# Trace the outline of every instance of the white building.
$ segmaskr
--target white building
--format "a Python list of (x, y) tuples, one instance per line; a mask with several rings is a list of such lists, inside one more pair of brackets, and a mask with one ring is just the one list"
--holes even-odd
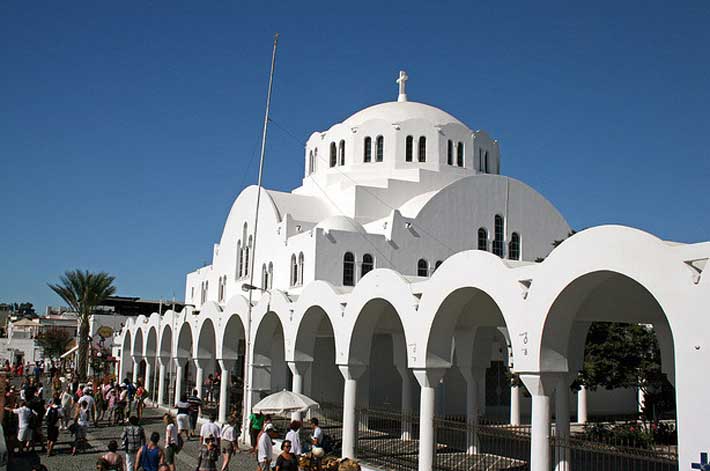
[[(420, 420), (419, 470), (430, 470), (434, 454), (432, 422), (435, 415), (466, 414), (471, 422), (481, 413), (508, 414), (515, 424), (528, 406), (532, 417), (532, 470), (548, 470), (552, 458), (547, 444), (553, 396), (557, 434), (568, 435), (571, 395), (568, 386), (581, 366), (585, 334), (591, 321), (606, 320), (654, 324), (668, 377), (676, 385), (681, 469), (706, 449), (698, 427), (710, 414), (697, 367), (710, 361), (709, 327), (710, 283), (703, 274), (710, 243), (680, 244), (664, 241), (636, 229), (618, 226), (593, 227), (570, 238), (551, 253), (553, 241), (567, 238), (570, 228), (561, 215), (542, 195), (518, 180), (500, 175), (501, 159), (498, 143), (483, 131), (475, 131), (441, 109), (406, 99), (406, 75), (401, 73), (399, 100), (369, 107), (322, 132), (312, 133), (305, 146), (303, 184), (290, 193), (262, 190), (256, 241), (253, 228), (258, 187), (245, 188), (232, 205), (211, 264), (186, 275), (186, 301), (196, 307), (129, 321), (123, 332), (123, 366), (126, 373), (144, 360), (146, 377), (159, 365), (159, 398), (166, 402), (166, 376), (175, 364), (178, 392), (189, 376), (198, 382), (215, 367), (234, 369), (250, 331), (250, 402), (267, 392), (288, 388), (307, 393), (319, 401), (343, 403), (343, 455), (355, 456), (356, 407), (418, 409)], [(497, 365), (508, 366), (520, 376), (533, 398), (527, 407), (517, 387), (511, 388), (500, 402), (487, 401), (486, 372)], [(253, 278), (264, 291), (253, 291), (253, 307), (241, 287)], [(632, 392), (615, 400), (621, 409), (635, 404)], [(220, 401), (220, 420), (224, 420), (228, 404)], [(596, 404), (601, 408), (610, 406), (601, 395)]]

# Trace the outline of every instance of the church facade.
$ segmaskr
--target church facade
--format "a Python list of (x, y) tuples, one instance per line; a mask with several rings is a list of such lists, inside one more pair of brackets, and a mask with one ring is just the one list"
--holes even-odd
[[(540, 194), (520, 181), (501, 175), (500, 145), (484, 131), (476, 131), (441, 109), (407, 99), (405, 73), (400, 73), (398, 100), (367, 107), (324, 131), (313, 133), (305, 143), (303, 184), (289, 193), (249, 186), (234, 200), (220, 240), (214, 246), (212, 263), (186, 275), (185, 310), (129, 320), (122, 333), (122, 372), (157, 384), (159, 402), (170, 405), (169, 389), (184, 391), (188, 382), (200, 383), (218, 366), (224, 371), (240, 370), (245, 352), (249, 357), (247, 401), (251, 404), (266, 394), (287, 388), (304, 393), (321, 402), (343, 404), (343, 456), (355, 456), (356, 409), (371, 407), (417, 411), (420, 422), (419, 470), (430, 470), (434, 454), (433, 417), (459, 414), (474, 422), (479, 415), (505, 415), (514, 425), (529, 413), (532, 426), (532, 470), (547, 470), (554, 459), (547, 445), (553, 416), (557, 436), (569, 436), (572, 395), (569, 388), (582, 364), (585, 337), (591, 322), (600, 320), (652, 324), (661, 346), (663, 369), (676, 388), (680, 463), (689, 463), (710, 447), (696, 431), (700, 417), (710, 418), (702, 380), (696, 369), (710, 360), (709, 328), (710, 282), (702, 273), (710, 253), (710, 243), (682, 244), (665, 241), (643, 231), (623, 226), (597, 226), (574, 235), (560, 212)], [(503, 374), (509, 370), (518, 375), (531, 395), (529, 401)], [(636, 403), (632, 393), (614, 397), (616, 406)], [(218, 415), (224, 422), (229, 405), (222, 399)], [(254, 228), (256, 199), (260, 197), (258, 228)], [(610, 402), (599, 398), (597, 406), (608, 407)]]

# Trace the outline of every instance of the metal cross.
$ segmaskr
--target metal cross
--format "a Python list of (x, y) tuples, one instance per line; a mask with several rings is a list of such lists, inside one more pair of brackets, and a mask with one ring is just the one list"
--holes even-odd
[(704, 452), (700, 452), (700, 462), (698, 463), (691, 463), (691, 469), (695, 469), (703, 471), (710, 471), (710, 464), (708, 461), (708, 453)]
[(405, 71), (400, 71), (399, 77), (396, 81), (399, 85), (399, 94), (398, 101), (407, 101), (406, 92), (406, 81), (408, 80), (408, 76)]

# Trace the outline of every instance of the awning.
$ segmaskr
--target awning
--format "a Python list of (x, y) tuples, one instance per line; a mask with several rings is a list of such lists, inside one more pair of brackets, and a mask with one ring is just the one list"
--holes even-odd
[(75, 346), (60, 356), (60, 359), (64, 359), (66, 357), (71, 355), (77, 351), (79, 347), (77, 346), (79, 345), (75, 345)]

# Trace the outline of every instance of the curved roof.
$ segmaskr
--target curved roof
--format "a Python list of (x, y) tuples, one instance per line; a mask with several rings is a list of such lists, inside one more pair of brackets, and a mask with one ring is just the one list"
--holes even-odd
[(362, 225), (350, 217), (339, 215), (329, 217), (317, 224), (316, 228), (321, 228), (326, 231), (335, 230), (349, 232), (358, 232), (365, 233), (366, 231)]
[(278, 214), (279, 221), (288, 213), (295, 220), (315, 223), (324, 219), (334, 213), (322, 199), (312, 196), (289, 193), (265, 189), (273, 204)]
[(466, 126), (465, 124), (445, 111), (430, 105), (409, 101), (403, 102), (387, 102), (374, 105), (357, 112), (346, 119), (343, 124), (350, 126), (357, 126), (369, 120), (380, 119), (394, 123), (401, 122), (411, 119), (424, 119), (429, 121), (435, 125), (443, 125), (452, 123)]

